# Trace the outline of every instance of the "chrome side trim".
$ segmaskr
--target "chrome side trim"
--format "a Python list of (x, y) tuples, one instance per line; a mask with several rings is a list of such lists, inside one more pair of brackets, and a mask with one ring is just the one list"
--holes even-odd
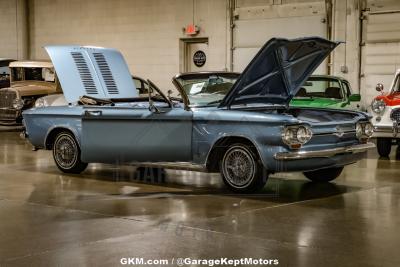
[(356, 145), (351, 146), (341, 147), (330, 149), (311, 151), (307, 151), (285, 152), (279, 152), (274, 155), (275, 160), (294, 160), (314, 158), (329, 157), (334, 156), (338, 154), (351, 153), (356, 154), (354, 153), (359, 153), (367, 151), (368, 149), (375, 148), (375, 144), (371, 143), (362, 144)]
[[(338, 132), (331, 132), (327, 133), (318, 133), (312, 135), (314, 136), (338, 136)], [(340, 132), (344, 135), (349, 134), (354, 134), (357, 132), (354, 130), (349, 130), (347, 131)]]
[(135, 163), (131, 163), (128, 165), (142, 167), (163, 168), (170, 169), (186, 170), (203, 172), (207, 172), (206, 166), (202, 164), (195, 164), (187, 162), (133, 162)]

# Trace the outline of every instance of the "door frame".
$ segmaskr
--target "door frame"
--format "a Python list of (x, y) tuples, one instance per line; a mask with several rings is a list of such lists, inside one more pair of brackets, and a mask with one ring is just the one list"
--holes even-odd
[(358, 78), (359, 86), (359, 94), (363, 95), (362, 96), (361, 103), (367, 106), (371, 103), (367, 102), (367, 91), (368, 89), (366, 85), (366, 76), (365, 72), (366, 58), (366, 49), (369, 43), (370, 44), (391, 43), (389, 42), (398, 43), (398, 39), (381, 41), (367, 41), (367, 33), (369, 21), (369, 16), (373, 15), (383, 15), (387, 14), (400, 13), (400, 9), (395, 10), (379, 11), (362, 10), (360, 18), (360, 39), (359, 62), (359, 74)]
[(199, 37), (195, 38), (182, 38), (180, 39), (179, 52), (179, 56), (180, 60), (179, 65), (179, 70), (181, 73), (188, 72), (189, 69), (187, 58), (189, 46), (190, 44), (199, 43), (209, 44), (209, 38), (207, 37)]

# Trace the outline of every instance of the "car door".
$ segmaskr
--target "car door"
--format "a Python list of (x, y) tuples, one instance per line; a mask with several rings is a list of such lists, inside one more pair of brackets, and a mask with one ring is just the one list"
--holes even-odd
[(82, 122), (82, 138), (81, 142), (82, 150), (82, 161), (87, 162), (116, 163), (145, 162), (177, 162), (175, 161), (186, 162), (191, 161), (192, 157), (192, 112), (181, 108), (170, 107), (166, 104), (159, 105), (158, 109), (150, 111), (147, 103), (137, 103), (132, 107), (85, 107)]

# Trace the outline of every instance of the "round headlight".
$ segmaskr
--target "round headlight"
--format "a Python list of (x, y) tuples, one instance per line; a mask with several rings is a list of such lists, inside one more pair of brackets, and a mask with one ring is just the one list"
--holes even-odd
[(366, 136), (371, 137), (373, 135), (374, 129), (373, 125), (370, 123), (366, 123), (364, 127), (364, 132)]
[(363, 135), (364, 131), (363, 133), (363, 128), (361, 124), (359, 123), (357, 123), (356, 126), (356, 137), (359, 138)]
[(44, 98), (40, 98), (36, 100), (35, 105), (36, 108), (45, 107), (47, 104)]
[(312, 133), (311, 130), (303, 126), (300, 126), (297, 131), (296, 137), (297, 135), (297, 140), (302, 144), (304, 144), (308, 142), (311, 138), (312, 137)]
[(289, 144), (291, 144), (293, 141), (294, 137), (294, 133), (292, 129), (288, 128), (287, 127), (284, 131), (282, 138), (284, 142), (284, 143)]
[(13, 107), (14, 109), (18, 109), (18, 110), (23, 108), (24, 106), (24, 101), (21, 99), (15, 99), (13, 102)]
[(371, 108), (373, 112), (379, 114), (383, 113), (383, 111), (384, 111), (386, 107), (386, 103), (382, 100), (378, 99), (374, 99), (371, 104)]

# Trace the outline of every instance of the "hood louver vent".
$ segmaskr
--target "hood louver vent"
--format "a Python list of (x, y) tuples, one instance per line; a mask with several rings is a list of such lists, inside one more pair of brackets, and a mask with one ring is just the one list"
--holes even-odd
[(121, 53), (117, 50), (110, 48), (106, 48), (90, 46), (60, 45), (62, 46), (46, 46), (45, 48), (49, 55), (54, 66), (62, 88), (65, 98), (69, 104), (78, 102), (81, 97), (86, 95), (100, 99), (129, 99), (139, 97), (129, 69)]
[(106, 86), (106, 88), (109, 94), (119, 94), (119, 92), (112, 73), (108, 64), (103, 54), (101, 53), (93, 53), (93, 55), (98, 66)]
[(79, 52), (71, 52), (71, 54), (78, 70), (81, 79), (87, 94), (90, 95), (97, 95), (98, 91), (96, 87), (92, 76), (85, 60), (84, 56)]

